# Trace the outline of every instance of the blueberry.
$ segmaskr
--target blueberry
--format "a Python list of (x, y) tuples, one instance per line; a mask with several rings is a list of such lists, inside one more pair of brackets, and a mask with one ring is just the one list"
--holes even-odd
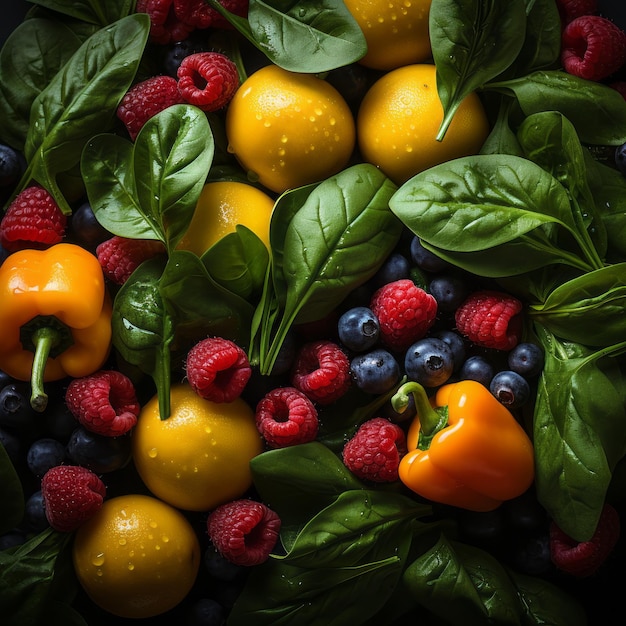
[(66, 456), (65, 446), (58, 441), (47, 437), (34, 441), (31, 445), (27, 453), (27, 466), (34, 476), (41, 478), (48, 470), (61, 464), (64, 460)]
[(131, 455), (130, 436), (112, 437), (107, 437), (90, 432), (82, 426), (78, 426), (72, 434), (67, 444), (67, 455), (74, 463), (87, 468), (96, 473), (108, 473), (124, 467), (129, 460)]
[(409, 278), (411, 267), (409, 260), (403, 255), (399, 253), (392, 253), (385, 261), (376, 273), (372, 279), (373, 288), (378, 288), (384, 285), (397, 280)]
[(71, 221), (71, 229), (73, 237), (79, 244), (86, 248), (94, 250), (102, 242), (112, 237), (112, 234), (98, 222), (91, 206), (87, 201), (78, 207), (72, 214)]
[(432, 334), (432, 336), (441, 339), (446, 342), (452, 351), (454, 363), (454, 371), (458, 370), (465, 361), (466, 350), (465, 349), (465, 341), (459, 334), (451, 330), (440, 330)]
[(419, 238), (416, 235), (412, 240), (410, 246), (410, 252), (413, 263), (421, 269), (429, 272), (438, 273), (450, 268), (450, 264), (425, 248), (422, 244)]
[(0, 144), (0, 187), (12, 187), (17, 183), (22, 174), (24, 167), (23, 157), (15, 150), (9, 146), (4, 144)]
[(530, 397), (530, 387), (528, 382), (522, 375), (510, 370), (504, 370), (495, 374), (491, 381), (489, 388), (492, 394), (505, 406), (510, 409), (518, 408), (527, 402)]
[(618, 170), (626, 177), (626, 142), (624, 144), (617, 146), (615, 150), (615, 164)]
[(290, 329), (287, 333), (283, 342), (279, 350), (271, 371), (271, 375), (279, 375), (287, 373), (292, 367), (298, 349), (295, 333)]
[(186, 626), (221, 626), (225, 624), (226, 614), (224, 609), (217, 601), (210, 598), (201, 598), (193, 603), (188, 610), (186, 622)]
[(384, 349), (376, 349), (356, 357), (351, 362), (351, 370), (353, 378), (357, 387), (366, 393), (379, 395), (388, 392), (396, 385), (400, 378), (400, 367), (397, 361), (393, 355)]
[(462, 380), (473, 380), (479, 382), (488, 388), (495, 374), (495, 369), (491, 363), (484, 357), (479, 355), (475, 355), (466, 359), (459, 371), (459, 378)]
[(21, 459), (22, 449), (20, 439), (14, 434), (1, 427), (0, 430), (0, 443), (4, 448), (9, 458), (14, 466), (18, 464)]
[(171, 44), (166, 51), (163, 62), (163, 67), (166, 74), (176, 78), (178, 69), (184, 58), (192, 54), (207, 51), (208, 48), (206, 42), (197, 34), (193, 34), (185, 40)]
[(409, 347), (405, 355), (405, 370), (408, 377), (426, 387), (434, 387), (444, 384), (452, 375), (454, 368), (454, 358), (452, 350), (445, 340), (435, 337), (426, 337), (416, 342)]
[(461, 305), (469, 293), (470, 289), (467, 281), (456, 275), (446, 273), (433, 277), (429, 284), (429, 291), (437, 302), (438, 308), (442, 311), (454, 311)]
[(550, 540), (547, 532), (532, 533), (529, 537), (523, 537), (517, 544), (514, 549), (512, 559), (514, 568), (524, 574), (532, 576), (540, 576), (545, 575), (554, 570), (550, 549)]
[(359, 306), (350, 309), (341, 315), (338, 321), (338, 336), (343, 345), (350, 350), (357, 352), (364, 352), (374, 347), (378, 341), (380, 331), (379, 322), (376, 316), (369, 307)]
[(10, 427), (24, 427), (34, 421), (35, 413), (30, 404), (28, 384), (23, 383), (11, 383), (4, 386), (0, 391), (0, 425)]
[(19, 530), (15, 529), (10, 531), (9, 531), (0, 536), (0, 551), (16, 547), (25, 543), (26, 539), (26, 535)]
[(544, 353), (541, 347), (536, 344), (528, 342), (523, 342), (514, 347), (508, 354), (508, 365), (511, 370), (527, 378), (536, 376), (542, 371), (544, 364)]
[(234, 580), (244, 572), (244, 568), (231, 562), (220, 554), (213, 546), (209, 546), (204, 553), (204, 564), (209, 574), (214, 578), (224, 581), (230, 582)]
[(23, 524), (26, 530), (36, 533), (38, 533), (48, 528), (49, 524), (45, 512), (45, 508), (43, 496), (41, 490), (37, 490), (26, 500)]

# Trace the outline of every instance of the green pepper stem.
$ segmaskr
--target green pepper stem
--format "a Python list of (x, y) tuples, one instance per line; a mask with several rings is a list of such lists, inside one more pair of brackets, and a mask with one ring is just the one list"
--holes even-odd
[(420, 423), (420, 430), (423, 435), (427, 437), (434, 435), (443, 425), (442, 415), (433, 408), (423, 386), (415, 381), (408, 381), (402, 385), (390, 400), (395, 411), (402, 413), (408, 405), (409, 399), (409, 394), (412, 393)]
[(48, 401), (48, 397), (44, 389), (43, 381), (46, 364), (51, 351), (58, 344), (62, 337), (62, 333), (58, 329), (47, 326), (41, 326), (34, 331), (31, 337), (34, 348), (34, 357), (31, 372), (31, 394), (30, 403), (32, 408), (38, 412), (42, 412), (46, 409)]

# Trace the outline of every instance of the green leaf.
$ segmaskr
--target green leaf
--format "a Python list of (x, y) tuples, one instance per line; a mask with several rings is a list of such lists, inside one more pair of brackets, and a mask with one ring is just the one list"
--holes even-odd
[(264, 2), (260, 0), (250, 0), (247, 19), (234, 15), (223, 8), (217, 0), (207, 0), (210, 6), (219, 12), (241, 33), (278, 66), (290, 71), (308, 73), (321, 73), (355, 62), (365, 55), (367, 49), (364, 36), (352, 15), (341, 0), (297, 0), (293, 1), (275, 0)]
[(582, 346), (561, 341), (538, 323), (534, 326), (545, 352), (545, 363), (538, 385), (533, 424), (533, 435), (536, 463), (536, 486), (539, 499), (550, 515), (565, 533), (577, 541), (588, 541), (594, 533), (605, 499), (613, 468), (626, 451), (626, 408), (623, 401), (623, 389), (626, 381), (620, 371), (610, 371), (617, 365), (611, 357), (626, 351), (626, 341), (594, 352)]
[(117, 106), (133, 81), (149, 34), (150, 20), (146, 14), (133, 14), (106, 28), (99, 30), (86, 41), (80, 47), (37, 97), (32, 105), (29, 130), (26, 138), (25, 151), (28, 167), (21, 184), (22, 188), (32, 178), (48, 189), (65, 213), (70, 215), (71, 209), (58, 188), (56, 179), (59, 174), (70, 170), (79, 163), (84, 146), (93, 135), (111, 126)]
[(65, 0), (31, 0), (35, 4), (83, 21), (103, 26), (107, 25), (131, 14), (134, 10), (135, 0), (107, 0), (105, 3), (100, 0), (73, 0), (69, 3)]
[(22, 521), (24, 513), (25, 503), (24, 495), (20, 479), (16, 470), (2, 443), (0, 443), (0, 535), (18, 526)]
[(442, 140), (455, 113), (463, 99), (502, 72), (514, 61), (521, 49), (525, 38), (526, 14), (524, 0), (510, 0), (506, 2), (495, 0), (433, 0), (429, 14), (429, 29), (433, 57), (437, 70), (437, 89), (444, 111), (444, 117), (436, 139)]

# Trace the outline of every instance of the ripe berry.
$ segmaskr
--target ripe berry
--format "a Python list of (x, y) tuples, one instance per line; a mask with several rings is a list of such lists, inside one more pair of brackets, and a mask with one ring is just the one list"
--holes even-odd
[(82, 246), (95, 251), (96, 248), (99, 244), (112, 237), (112, 234), (99, 223), (96, 218), (90, 203), (86, 202), (82, 204), (72, 213), (70, 225), (73, 238)]
[(598, 10), (598, 0), (556, 0), (557, 7), (563, 24), (567, 24), (568, 23), (577, 17), (595, 14)]
[(479, 355), (473, 355), (465, 360), (459, 371), (459, 378), (462, 380), (474, 380), (489, 388), (492, 379), (495, 374), (495, 369), (491, 362), (484, 357)]
[(410, 251), (412, 260), (417, 267), (425, 271), (435, 273), (443, 271), (451, 267), (449, 263), (439, 257), (423, 246), (419, 238), (416, 236), (411, 240), (410, 247)]
[(174, 10), (174, 0), (137, 0), (135, 11), (138, 13), (147, 13), (150, 18), (150, 39), (153, 43), (164, 45), (187, 38), (195, 28), (179, 19)]
[(19, 437), (10, 431), (0, 427), (0, 444), (7, 453), (8, 456), (14, 466), (20, 462), (22, 458), (22, 445)]
[(200, 52), (207, 52), (206, 36), (199, 36), (197, 30), (184, 40), (171, 43), (166, 50), (163, 63), (163, 69), (167, 75), (177, 78), (177, 72), (180, 65), (184, 58), (192, 54)]
[(342, 453), (343, 461), (347, 468), (358, 477), (364, 480), (381, 483), (386, 482), (395, 482), (398, 478), (398, 468), (400, 460), (407, 450), (404, 432), (399, 426), (385, 419), (378, 417), (364, 422), (358, 429), (356, 433), (345, 445)]
[(514, 347), (507, 355), (508, 365), (511, 370), (527, 378), (533, 377), (537, 375), (542, 371), (544, 363), (544, 353), (541, 347), (536, 344), (528, 342), (523, 342)]
[(97, 434), (88, 430), (81, 425), (74, 430), (67, 444), (67, 455), (74, 464), (85, 467), (98, 474), (110, 473), (123, 467), (128, 463), (131, 457), (131, 449), (130, 438), (126, 436), (110, 437)]
[(363, 392), (376, 395), (383, 394), (391, 390), (398, 382), (400, 378), (400, 367), (394, 356), (386, 350), (382, 349), (376, 349), (367, 353), (359, 355), (352, 359), (350, 368), (356, 385)]
[(444, 330), (446, 329), (432, 333), (431, 337), (441, 339), (446, 342), (452, 351), (454, 366), (454, 371), (457, 371), (465, 361), (466, 350), (465, 347), (465, 342), (459, 334), (451, 330)]
[(453, 311), (457, 309), (469, 293), (469, 288), (467, 280), (453, 274), (446, 273), (435, 276), (431, 280), (428, 287), (430, 292), (437, 302), (438, 309), (442, 311)]
[(490, 383), (489, 388), (491, 392), (498, 400), (498, 401), (509, 409), (515, 409), (521, 407), (529, 400), (531, 393), (529, 384), (525, 378), (516, 372), (508, 370), (503, 370), (495, 374)]
[(41, 490), (37, 490), (28, 497), (25, 503), (25, 508), (23, 522), (24, 529), (34, 533), (38, 533), (50, 527), (47, 517), (43, 495)]
[(434, 337), (426, 337), (414, 343), (406, 352), (404, 366), (407, 376), (425, 387), (436, 387), (445, 383), (453, 373), (454, 367), (454, 358), (452, 350), (445, 340)]
[(386, 260), (376, 273), (372, 279), (372, 283), (376, 289), (386, 284), (398, 280), (410, 278), (410, 264), (407, 258), (403, 255), (399, 253), (392, 253)]
[(61, 464), (65, 460), (66, 452), (65, 446), (55, 439), (46, 437), (37, 440), (32, 443), (27, 453), (27, 466), (34, 476), (41, 478), (51, 468)]
[(106, 278), (118, 286), (124, 284), (137, 267), (146, 260), (165, 253), (165, 247), (162, 242), (154, 240), (134, 239), (118, 236), (114, 236), (96, 246), (96, 255)]
[(13, 187), (18, 181), (24, 168), (23, 163), (23, 158), (16, 150), (9, 146), (4, 144), (0, 144), (0, 188), (7, 187)]
[(338, 322), (338, 336), (341, 342), (345, 347), (354, 352), (363, 352), (368, 350), (378, 343), (380, 331), (379, 323), (377, 318), (369, 307), (362, 306), (358, 306), (350, 309), (341, 315)]
[(235, 564), (248, 567), (261, 564), (267, 560), (278, 539), (281, 523), (279, 516), (263, 503), (252, 500), (239, 499), (219, 506), (210, 513), (207, 520), (207, 529), (210, 540), (218, 551), (227, 559)]
[(0, 425), (12, 428), (20, 428), (33, 422), (36, 413), (31, 406), (29, 398), (30, 393), (27, 383), (16, 382), (5, 385), (0, 391)]

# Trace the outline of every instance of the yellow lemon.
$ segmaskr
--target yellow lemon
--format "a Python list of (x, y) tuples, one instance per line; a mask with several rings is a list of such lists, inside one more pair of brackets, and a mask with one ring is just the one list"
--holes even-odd
[(226, 115), (226, 131), (229, 148), (249, 175), (274, 192), (281, 193), (288, 189), (320, 181), (337, 173), (346, 166), (352, 154), (355, 143), (355, 127), (353, 115), (345, 100), (335, 88), (327, 82), (311, 74), (293, 73), (271, 64), (256, 71), (243, 82), (229, 104)]
[(194, 585), (200, 562), (200, 548), (198, 538), (188, 520), (180, 511), (151, 496), (131, 494), (115, 497), (105, 501), (100, 511), (77, 530), (72, 548), (73, 565), (78, 579), (87, 594), (95, 604), (112, 614), (126, 618), (145, 618), (155, 616), (170, 610), (183, 600)]
[(359, 60), (360, 64), (373, 69), (382, 70), (394, 69), (405, 65), (424, 62), (431, 58), (431, 47), (429, 35), (429, 17), (431, 0), (345, 0), (346, 6), (362, 30), (367, 44), (368, 50), (365, 56)]
[(234, 232), (238, 224), (244, 225), (255, 233), (269, 249), (269, 227), (274, 201), (269, 195), (252, 185), (241, 182), (229, 181), (208, 182), (203, 188), (196, 206), (189, 228), (176, 248), (193, 252), (200, 256), (212, 245), (227, 234)]
[(429, 64), (416, 64), (399, 68), (386, 73), (373, 84), (362, 100), (357, 119), (358, 144), (364, 160), (377, 166), (397, 184), (401, 184), (417, 173), (445, 161), (477, 153), (488, 136), (489, 126), (487, 117), (479, 97), (474, 92), (466, 97), (457, 110), (442, 141), (436, 139), (443, 117), (443, 108), (437, 92), (435, 65)]
[(241, 397), (230, 403), (217, 403), (200, 398), (186, 382), (171, 386), (171, 414), (167, 419), (161, 420), (157, 395), (142, 408), (132, 436), (133, 459), (138, 473), (149, 490), (157, 497), (180, 509), (191, 511), (207, 511), (221, 504), (241, 496), (252, 486), (250, 460), (262, 451), (262, 439), (256, 427), (254, 412)]

